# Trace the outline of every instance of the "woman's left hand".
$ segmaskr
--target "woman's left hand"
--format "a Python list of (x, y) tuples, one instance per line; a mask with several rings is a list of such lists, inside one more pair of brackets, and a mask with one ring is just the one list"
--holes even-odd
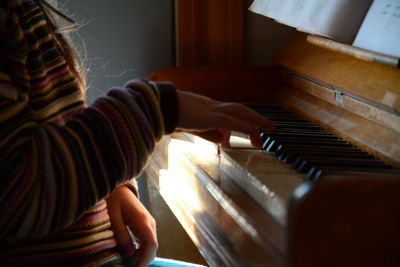
[(260, 148), (262, 144), (259, 132), (259, 128), (265, 131), (271, 131), (275, 129), (275, 125), (263, 116), (251, 109), (241, 104), (235, 103), (230, 103), (217, 101), (205, 96), (189, 92), (177, 90), (178, 102), (178, 110), (179, 114), (176, 127), (176, 131), (183, 131), (192, 133), (216, 143), (220, 143), (224, 146), (229, 146), (229, 136), (231, 131), (237, 131), (248, 135), (253, 146)]
[[(112, 228), (122, 254), (127, 257), (136, 260), (135, 266), (144, 267), (148, 265), (155, 257), (158, 246), (156, 231), (156, 223), (154, 219), (135, 195), (128, 187), (120, 186), (114, 190), (110, 196), (106, 200)], [(140, 245), (140, 246), (137, 250), (134, 246), (134, 242), (127, 228), (127, 226)]]

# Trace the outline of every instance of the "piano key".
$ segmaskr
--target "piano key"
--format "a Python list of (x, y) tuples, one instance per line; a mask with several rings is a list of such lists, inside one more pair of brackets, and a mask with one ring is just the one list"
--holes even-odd
[(382, 162), (374, 160), (350, 159), (331, 158), (327, 159), (322, 158), (316, 159), (317, 158), (312, 159), (306, 158), (299, 158), (293, 165), (294, 169), (299, 172), (308, 173), (311, 168), (318, 166), (323, 169), (326, 168), (336, 168), (336, 170), (347, 169), (345, 168), (352, 167), (366, 170), (379, 169), (392, 169), (392, 167)]
[(376, 159), (372, 156), (366, 153), (360, 152), (356, 150), (343, 152), (339, 151), (301, 151), (301, 153), (294, 151), (289, 151), (289, 153), (286, 149), (285, 151), (278, 154), (277, 152), (277, 158), (282, 161), (286, 163), (294, 163), (296, 159), (302, 156), (317, 156), (321, 157), (338, 158), (346, 158), (371, 159), (371, 160)]
[(286, 143), (286, 140), (291, 140), (291, 142), (297, 141), (300, 142), (310, 143), (310, 141), (315, 144), (323, 142), (336, 143), (341, 143), (348, 144), (340, 140), (336, 137), (332, 136), (306, 135), (302, 135), (298, 134), (300, 135), (269, 135), (268, 137), (262, 138), (264, 146), (268, 147), (270, 143), (274, 141), (277, 142), (282, 142)]
[(348, 146), (344, 147), (340, 147), (322, 146), (324, 145), (318, 146), (310, 146), (302, 144), (290, 144), (286, 143), (286, 144), (278, 146), (277, 151), (276, 149), (275, 153), (288, 151), (299, 152), (299, 153), (306, 152), (316, 152), (314, 153), (323, 152), (336, 152), (351, 153), (356, 152), (369, 155), (367, 153), (360, 150), (355, 147), (351, 146), (351, 147)]
[(263, 136), (267, 138), (269, 137), (272, 138), (279, 138), (283, 137), (294, 138), (313, 138), (328, 139), (332, 139), (339, 140), (337, 136), (334, 135), (321, 133), (309, 131), (276, 131), (272, 133), (265, 133)]
[(287, 163), (291, 163), (296, 171), (306, 173), (308, 177), (314, 178), (319, 177), (329, 169), (329, 173), (355, 171), (379, 171), (383, 170), (391, 172), (392, 167), (355, 147), (334, 135), (325, 131), (318, 126), (301, 117), (286, 110), (280, 107), (272, 106), (254, 106), (253, 108), (261, 114), (265, 116), (277, 125), (277, 129), (273, 132), (260, 132), (263, 143), (263, 149), (269, 152), (275, 152), (277, 159)]
[(291, 123), (274, 121), (274, 123), (277, 127), (277, 129), (304, 129), (317, 130), (321, 130), (321, 128), (313, 124), (309, 123)]
[(306, 144), (312, 147), (332, 147), (330, 148), (343, 147), (351, 148), (354, 147), (350, 144), (337, 140), (319, 141), (315, 142), (314, 140), (310, 139), (291, 139), (289, 138), (285, 139), (282, 138), (278, 140), (273, 140), (269, 142), (264, 142), (262, 146), (266, 151), (270, 152), (274, 152), (277, 148), (279, 145), (294, 144), (301, 142), (302, 144)]
[(328, 168), (312, 167), (306, 175), (306, 179), (311, 180), (313, 180), (323, 178), (323, 176), (334, 175), (369, 175), (378, 173), (383, 175), (386, 174), (393, 174), (400, 175), (400, 171), (399, 170), (391, 169), (386, 170), (386, 169), (379, 170), (373, 169), (374, 170), (369, 170), (353, 168), (343, 168), (340, 170)]
[[(313, 127), (305, 127), (304, 128), (304, 124), (301, 125), (302, 126), (301, 128), (299, 123), (299, 127), (295, 128), (289, 126), (289, 123), (287, 127), (277, 127), (275, 131), (274, 129), (274, 132), (270, 132), (269, 134), (276, 133), (293, 133), (293, 134), (297, 133), (312, 134), (316, 134), (330, 136), (336, 136), (323, 130), (319, 128)], [(268, 133), (265, 133), (265, 135), (268, 135)], [(312, 126), (314, 125), (310, 125), (308, 126)], [(290, 125), (292, 126), (294, 124)]]
[(367, 153), (350, 144), (345, 142), (340, 143), (346, 145), (335, 147), (330, 146), (332, 145), (325, 145), (321, 144), (321, 145), (305, 143), (300, 144), (292, 142), (288, 142), (278, 147), (276, 152), (282, 153), (289, 152), (296, 152), (303, 153), (303, 152), (312, 154), (315, 153), (347, 153), (353, 153), (366, 156), (373, 158), (374, 157)]
[(392, 168), (391, 166), (382, 161), (374, 159), (370, 159), (350, 158), (329, 157), (325, 157), (311, 156), (303, 155), (300, 157), (311, 162), (329, 164), (335, 164), (339, 165), (348, 164), (368, 164), (368, 166), (383, 166), (386, 168)]

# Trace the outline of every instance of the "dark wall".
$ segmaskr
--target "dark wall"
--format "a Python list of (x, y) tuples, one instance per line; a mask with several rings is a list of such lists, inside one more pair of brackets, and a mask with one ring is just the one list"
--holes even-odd
[(161, 68), (173, 66), (174, 62), (174, 53), (173, 40), (174, 36), (173, 13), (173, 0), (112, 0), (81, 0), (65, 2), (58, 0), (58, 6), (65, 9), (81, 26), (78, 33), (79, 37), (74, 39), (84, 57), (89, 70), (88, 74), (89, 88), (87, 92), (89, 102), (106, 92), (110, 87), (121, 86), (129, 79), (140, 77), (146, 77), (153, 71)]

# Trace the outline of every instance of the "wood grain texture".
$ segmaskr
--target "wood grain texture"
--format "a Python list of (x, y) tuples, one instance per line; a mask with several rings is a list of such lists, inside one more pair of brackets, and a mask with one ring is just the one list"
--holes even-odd
[[(249, 161), (244, 154), (236, 155), (236, 151), (226, 151), (206, 150), (212, 153), (206, 158), (200, 151), (205, 147), (193, 145), (185, 149), (177, 145), (171, 150), (176, 154), (161, 154), (168, 159), (168, 170), (172, 172), (168, 181), (164, 190), (160, 187), (164, 198), (211, 266), (287, 266), (288, 259), (295, 267), (333, 266), (397, 266), (400, 261), (397, 254), (399, 247), (399, 177), (386, 177), (381, 176), (324, 178), (317, 184), (304, 183), (295, 189), (297, 182), (292, 183), (290, 190), (294, 190), (292, 195), (287, 191), (282, 199), (295, 199), (288, 213), (288, 228), (277, 227), (269, 209), (256, 204), (249, 192), (256, 192), (245, 183), (256, 168), (247, 167)], [(155, 81), (173, 81), (178, 89), (201, 93), (219, 100), (249, 103), (277, 103), (297, 112), (348, 141), (400, 168), (400, 134), (399, 130), (400, 92), (400, 73), (398, 69), (362, 60), (312, 45), (306, 41), (306, 35), (298, 33), (282, 49), (277, 56), (277, 63), (291, 74), (281, 77), (277, 68), (240, 67), (187, 67), (162, 70), (154, 73), (150, 78)], [(263, 179), (266, 188), (274, 189), (273, 195), (283, 188), (272, 179)], [(236, 177), (225, 168), (231, 165), (241, 166), (237, 168), (242, 173)], [(254, 236), (249, 228), (259, 231)], [(335, 99), (337, 91), (342, 100)], [(228, 156), (231, 164), (225, 166)], [(286, 254), (285, 248), (289, 249), (290, 255)], [(287, 233), (289, 244), (285, 242)], [(156, 156), (151, 162), (158, 161)]]
[(394, 130), (400, 134), (400, 117), (398, 114), (392, 113), (356, 99), (347, 95), (342, 94), (334, 89), (315, 82), (297, 75), (293, 74), (287, 79), (283, 81), (292, 87), (319, 98), (343, 109), (349, 111), (374, 122), (384, 127)]
[(399, 63), (400, 59), (398, 57), (390, 56), (383, 54), (356, 47), (346, 44), (335, 41), (321, 36), (313, 35), (307, 35), (307, 41), (312, 44), (327, 49), (337, 52), (345, 54), (365, 61), (372, 62), (389, 66), (396, 68), (400, 67)]
[(168, 207), (166, 203), (160, 194), (158, 185), (156, 185), (153, 179), (146, 179), (149, 177), (145, 177), (146, 181), (145, 185), (147, 190), (143, 191), (144, 187), (140, 193), (141, 200), (143, 200), (145, 193), (147, 200), (146, 207), (157, 222), (158, 247), (157, 252), (158, 257), (173, 259), (198, 264), (207, 265), (204, 259), (199, 252), (197, 248), (174, 215)]
[[(200, 143), (185, 138), (185, 135), (179, 134), (172, 137), (164, 137), (158, 148), (159, 152), (150, 161), (145, 173), (158, 185), (161, 194), (177, 218), (198, 248), (210, 266), (227, 266), (231, 267), (254, 266), (285, 266), (285, 258), (283, 257), (284, 239), (282, 228), (248, 196), (228, 177), (218, 169), (219, 161), (214, 158), (219, 156), (213, 148), (218, 148), (215, 144), (200, 139)], [(165, 155), (166, 149), (168, 157), (160, 159), (158, 155)], [(160, 176), (160, 160), (164, 170)]]
[(394, 130), (384, 127), (377, 123), (312, 95), (292, 87), (287, 87), (279, 92), (281, 93), (276, 95), (278, 103), (285, 107), (298, 113), (326, 129), (329, 132), (334, 133), (349, 142), (355, 145), (377, 157), (382, 159), (393, 165), (400, 167), (400, 134)]
[(243, 0), (177, 0), (177, 58), (178, 66), (220, 65), (244, 64), (244, 14), (245, 10)]
[(278, 78), (280, 74), (278, 69), (274, 67), (260, 67), (239, 66), (235, 67), (186, 67), (163, 69), (155, 72), (150, 75), (149, 79), (153, 81), (169, 81), (173, 83), (177, 89), (199, 93), (221, 101), (227, 101), (247, 103), (253, 102), (264, 103), (274, 95), (281, 85), (281, 83)]
[(373, 175), (367, 176), (338, 176), (326, 177), (313, 183), (304, 184), (296, 190), (294, 200), (290, 207), (288, 228), (289, 244), (289, 253), (292, 267), (335, 267), (339, 266), (346, 267), (368, 267), (377, 266), (394, 267), (400, 264), (399, 244), (400, 234), (399, 228), (400, 222), (400, 209), (399, 202), (400, 180), (398, 176)]
[(338, 88), (349, 94), (362, 100), (400, 114), (400, 70), (394, 68), (371, 62), (362, 61), (362, 60), (312, 45), (306, 41), (306, 34), (302, 33), (296, 33), (282, 48), (277, 55), (276, 60), (278, 64), (291, 70), (316, 80), (323, 82), (330, 86)]

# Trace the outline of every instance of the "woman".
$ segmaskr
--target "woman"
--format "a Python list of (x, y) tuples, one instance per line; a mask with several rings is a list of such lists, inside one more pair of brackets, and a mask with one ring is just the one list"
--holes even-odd
[[(140, 172), (158, 140), (164, 135), (179, 130), (189, 131), (219, 143), (227, 138), (220, 129), (234, 130), (249, 134), (254, 145), (259, 146), (258, 128), (269, 130), (274, 127), (270, 122), (242, 105), (219, 102), (199, 95), (175, 90), (171, 84), (134, 80), (129, 82), (122, 88), (114, 88), (104, 97), (99, 98), (90, 107), (85, 104), (85, 84), (80, 75), (80, 64), (55, 22), (54, 14), (70, 21), (67, 17), (55, 10), (44, 1), (36, 0), (0, 0), (0, 185), (0, 209), (2, 217), (0, 221), (0, 265), (108, 265), (131, 264), (144, 267), (154, 258), (157, 247), (157, 241), (154, 220), (137, 198), (137, 191), (132, 179)], [(139, 241), (139, 247), (135, 247), (130, 234)]]

